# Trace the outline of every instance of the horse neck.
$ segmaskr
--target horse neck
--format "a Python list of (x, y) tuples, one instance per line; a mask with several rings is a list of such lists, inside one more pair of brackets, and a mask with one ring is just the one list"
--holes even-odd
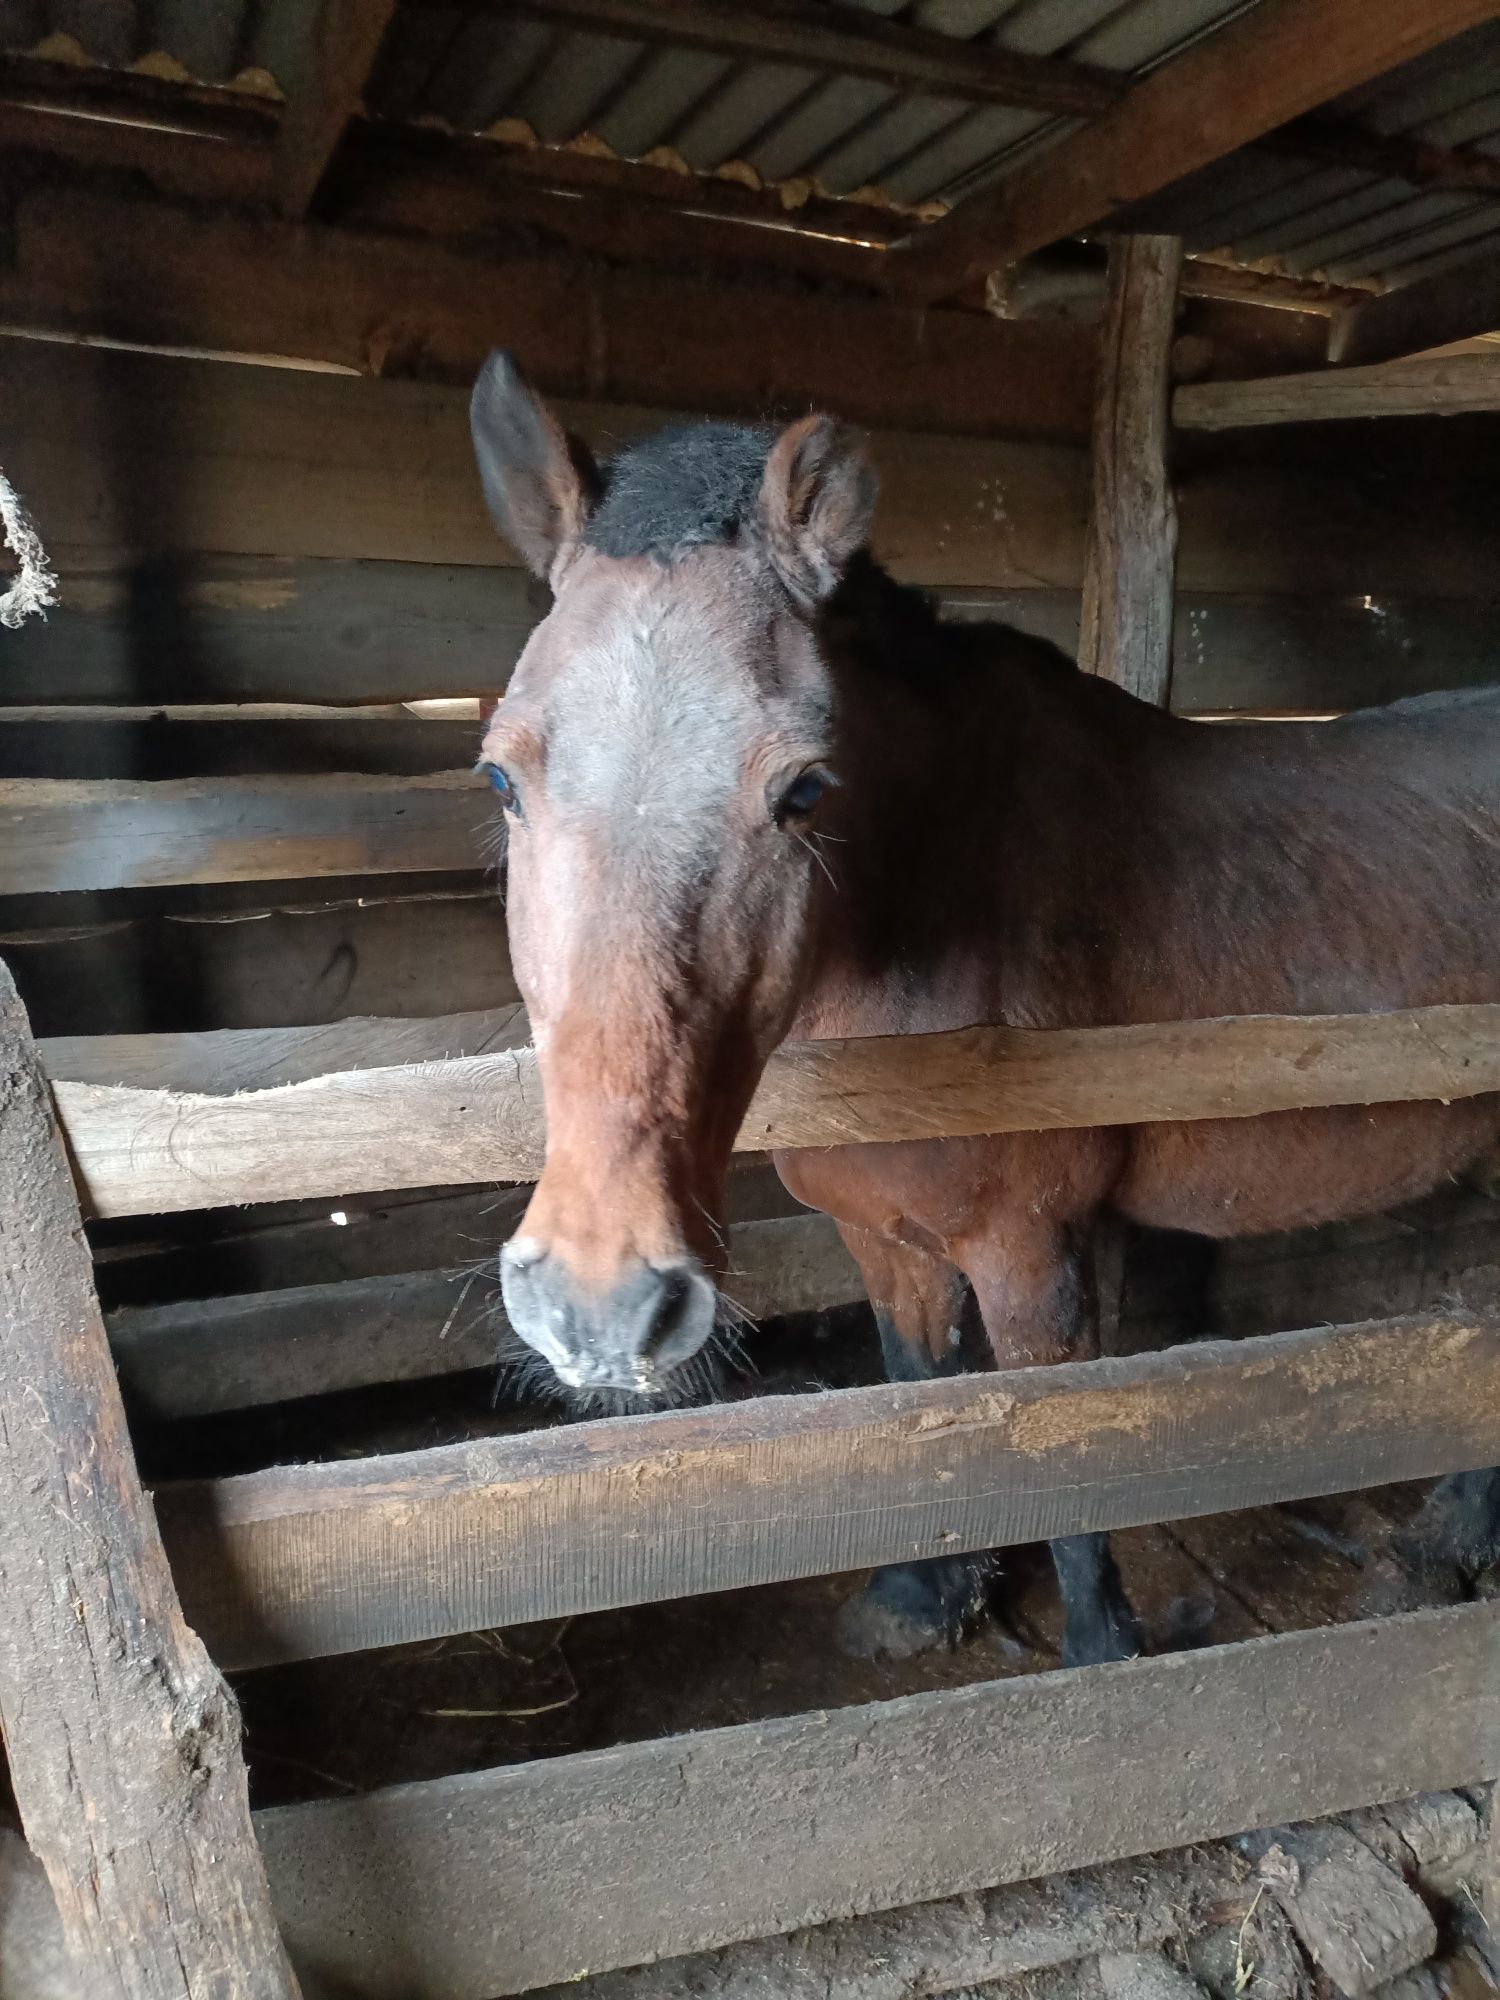
[(928, 655), (913, 663), (892, 660), (883, 640), (861, 632), (841, 651), (836, 664), (846, 718), (843, 785), (833, 841), (825, 851), (834, 884), (823, 888), (812, 980), (797, 1032), (893, 1032), (928, 1023), (940, 993), (942, 1011), (961, 1015), (992, 1003), (994, 948), (1006, 933), (1007, 867), (1018, 790), (1016, 777), (1038, 736), (1027, 640), (996, 630), (988, 649), (965, 634), (932, 634)]

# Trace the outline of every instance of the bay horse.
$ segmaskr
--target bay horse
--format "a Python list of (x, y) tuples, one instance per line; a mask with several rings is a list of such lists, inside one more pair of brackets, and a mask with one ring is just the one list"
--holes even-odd
[[(855, 441), (826, 416), (775, 427), (708, 422), (667, 428), (597, 467), (500, 354), (477, 381), (470, 420), (483, 487), (495, 524), (554, 594), (486, 731), (481, 755), (508, 815), (508, 918), (514, 966), (535, 1036), (549, 1127), (545, 1168), (501, 1266), (508, 1318), (566, 1386), (663, 1396), (713, 1333), (731, 1147), (767, 1058), (782, 1039), (921, 1034), (992, 1022), (1049, 1030), (1245, 1013), (1317, 1014), (1500, 1000), (1500, 689), (1420, 698), (1313, 726), (1209, 726), (1156, 711), (1005, 625), (946, 626), (867, 553), (876, 482)], [(1500, 1095), (1459, 1101), (785, 1152), (776, 1163), (792, 1195), (834, 1217), (866, 1280), (891, 1378), (913, 1380), (971, 1365), (976, 1332), (1001, 1368), (1079, 1360), (1098, 1353), (1089, 1240), (1102, 1213), (1219, 1238), (1351, 1217), (1425, 1192), (1500, 1138)], [(883, 1569), (844, 1613), (845, 1644), (895, 1654), (957, 1636), (980, 1608), (986, 1559), (962, 1556)], [(1054, 1542), (1069, 1663), (1129, 1657), (1142, 1642), (1103, 1534)], [(1426, 1517), (1445, 1558), (1476, 1570), (1500, 1553), (1500, 1473), (1445, 1481)]]

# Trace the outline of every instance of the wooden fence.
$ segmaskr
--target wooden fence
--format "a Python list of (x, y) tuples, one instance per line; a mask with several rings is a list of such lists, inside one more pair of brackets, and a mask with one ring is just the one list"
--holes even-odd
[[(703, 1733), (259, 1814), (256, 1825), (290, 1949), (363, 1993), (461, 1999), (1271, 1822), (1500, 1774), (1500, 1609), (1478, 1605)], [(1146, 1524), (1500, 1461), (1500, 1327), (1452, 1312), (1334, 1327), (1092, 1364), (633, 1418), (362, 1461), (285, 1468), (159, 1492), (157, 1510), (187, 1614), (222, 1665), (244, 1667), (1071, 1532)], [(127, 1214), (378, 1184), (525, 1177), (542, 1139), (522, 1047), (422, 1063), (388, 1058), (525, 1032), (514, 1010), (482, 1025), (369, 1023), (307, 1033), (346, 1068), (312, 1075), (298, 1034), (72, 1039), (44, 1049), (81, 1186), (98, 1213)], [(1006, 1031), (788, 1049), (772, 1067), (741, 1140), (751, 1147), (1263, 1111), (1500, 1090), (1500, 1008), (1479, 1006), (1338, 1019), (1264, 1018), (1040, 1035)], [(760, 1226), (759, 1305), (848, 1296), (853, 1286), (820, 1221)], [(163, 1310), (117, 1330), (125, 1375), (165, 1339), (179, 1386), (213, 1314)], [(293, 1080), (233, 1095), (236, 1083), (267, 1061)]]

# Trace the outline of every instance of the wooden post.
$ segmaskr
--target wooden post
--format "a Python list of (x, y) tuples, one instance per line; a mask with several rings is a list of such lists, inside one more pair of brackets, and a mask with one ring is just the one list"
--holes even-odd
[(197, 1637), (185, 1624), (152, 1511), (138, 1480), (68, 1165), (29, 1027), (8, 970), (0, 963), (0, 1604), (0, 1724), (28, 1840), (46, 1868), (68, 1943), (87, 1975), (90, 2000), (294, 2000), (298, 1989), (281, 1944), (250, 1819), (236, 1705)]
[(1079, 664), (1084, 670), (1112, 680), (1143, 699), (1165, 707), (1170, 691), (1173, 590), (1177, 541), (1176, 507), (1166, 463), (1170, 354), (1182, 245), (1176, 236), (1138, 235), (1115, 238), (1110, 249), (1107, 311), (1101, 350), (1093, 440), (1093, 508), (1084, 582)]
[[(1111, 680), (1141, 698), (1164, 708), (1169, 704), (1177, 523), (1176, 503), (1167, 464), (1171, 353), (1182, 249), (1179, 237), (1132, 234), (1112, 239), (1093, 433), (1093, 502), (1084, 578), (1079, 654), (1080, 669)], [(1100, 1344), (1104, 1353), (1121, 1353), (1125, 1276), (1125, 1224), (1109, 1216), (1096, 1225), (1094, 1271)]]

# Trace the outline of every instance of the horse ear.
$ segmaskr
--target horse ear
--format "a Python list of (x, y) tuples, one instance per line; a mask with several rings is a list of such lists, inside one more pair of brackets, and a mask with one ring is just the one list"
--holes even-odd
[(760, 521), (772, 562), (793, 594), (809, 605), (827, 597), (836, 587), (850, 558), (867, 541), (877, 493), (876, 477), (854, 435), (831, 417), (812, 415), (787, 427), (772, 447), (765, 468), (759, 504)]
[(597, 470), (585, 446), (565, 432), (508, 354), (497, 350), (488, 357), (475, 384), (470, 403), (471, 434), (486, 502), (497, 529), (518, 551), (535, 574), (544, 578), (552, 574), (558, 555), (579, 541), (600, 487)]

